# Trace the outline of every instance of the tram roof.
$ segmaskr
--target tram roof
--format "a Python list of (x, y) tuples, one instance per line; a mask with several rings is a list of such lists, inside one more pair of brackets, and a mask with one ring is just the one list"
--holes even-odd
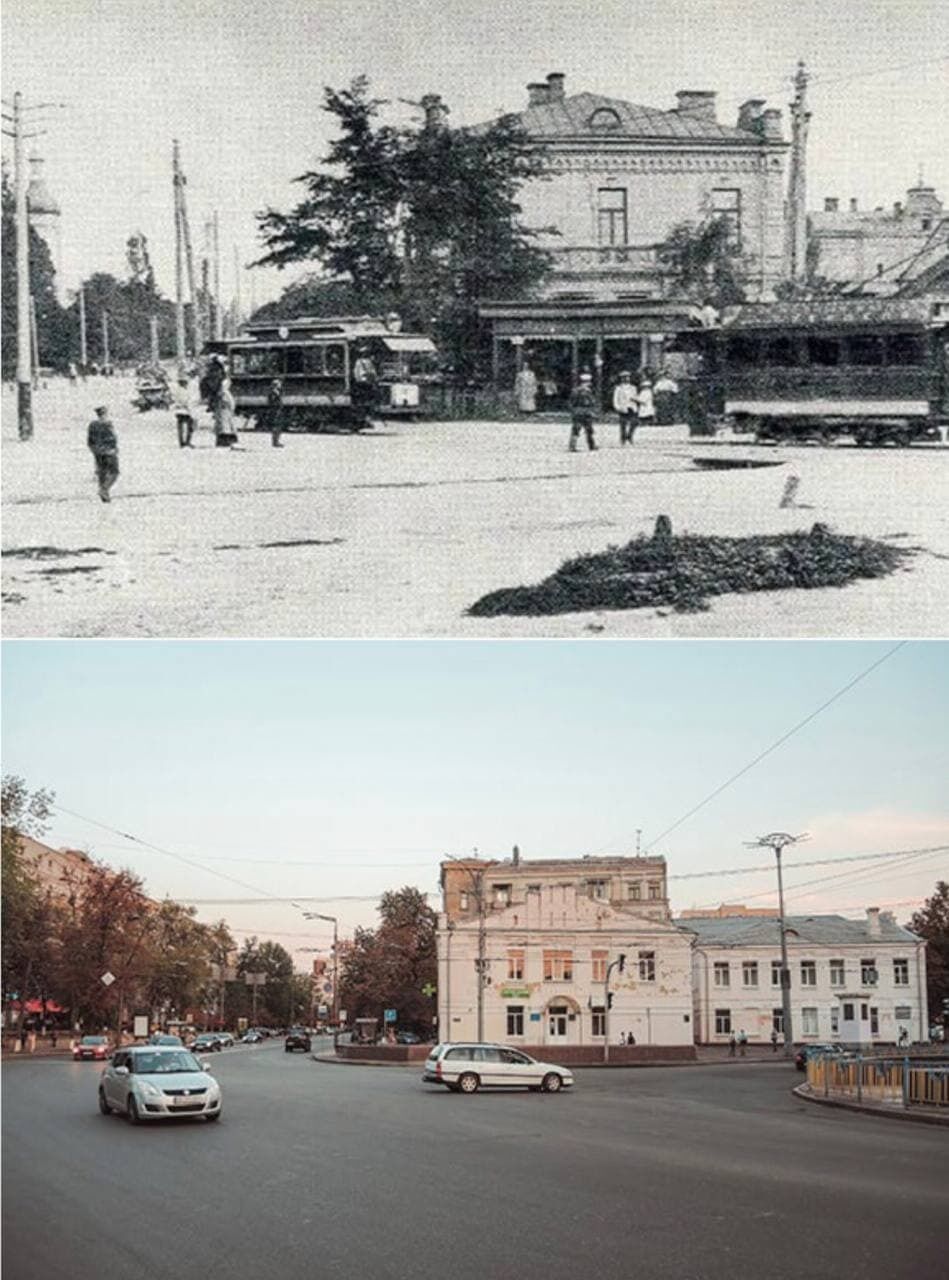
[(768, 329), (800, 329), (872, 327), (925, 327), (937, 322), (937, 312), (930, 298), (869, 297), (865, 298), (842, 298), (776, 302), (742, 305), (723, 318), (722, 328), (731, 330)]
[(239, 337), (233, 341), (282, 340), (331, 337), (354, 339), (362, 338), (405, 339), (427, 339), (426, 335), (403, 332), (380, 317), (362, 316), (340, 316), (318, 317), (301, 316), (290, 319), (277, 319), (248, 323)]

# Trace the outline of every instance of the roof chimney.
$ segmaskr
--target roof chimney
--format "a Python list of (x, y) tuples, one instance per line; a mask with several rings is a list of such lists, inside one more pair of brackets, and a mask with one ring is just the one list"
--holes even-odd
[(749, 99), (742, 103), (739, 109), (737, 127), (742, 130), (752, 132), (758, 132), (760, 128), (759, 123), (765, 100), (759, 99)]
[(851, 212), (858, 212), (858, 201), (856, 197), (851, 197), (849, 203)]
[(839, 198), (826, 197), (824, 203), (824, 211), (830, 213), (837, 213), (839, 206)]
[(518, 845), (514, 845), (512, 851), (512, 862), (514, 866), (520, 866), (520, 851)]
[(710, 123), (716, 123), (715, 91), (682, 90), (676, 93), (677, 105), (675, 109), (680, 115)]
[(528, 95), (528, 107), (533, 107), (546, 104), (549, 99), (549, 85), (545, 82), (534, 82), (527, 85)]
[(447, 127), (447, 117), (449, 109), (438, 94), (426, 94), (420, 101), (425, 114), (425, 127), (429, 129), (439, 129)]
[(903, 210), (903, 205), (901, 201), (895, 201), (893, 207), (893, 211), (894, 217), (898, 218), (902, 216)]
[(880, 915), (880, 909), (877, 907), (871, 907), (867, 909), (867, 922), (868, 932), (871, 937), (877, 938), (881, 936)]
[(565, 73), (549, 73), (547, 77), (547, 97), (549, 101), (560, 101), (564, 99), (565, 93)]
[(770, 142), (779, 142), (784, 140), (783, 133), (782, 114), (781, 110), (775, 108), (765, 110), (760, 117), (760, 131), (764, 140)]

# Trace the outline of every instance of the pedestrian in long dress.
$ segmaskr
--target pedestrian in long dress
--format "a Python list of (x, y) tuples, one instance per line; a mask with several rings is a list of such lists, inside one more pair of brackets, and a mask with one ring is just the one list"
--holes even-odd
[(640, 425), (653, 425), (656, 415), (654, 397), (651, 379), (645, 375), (641, 382), (637, 398), (638, 420)]
[(569, 450), (576, 451), (578, 438), (582, 430), (586, 437), (588, 450), (592, 451), (597, 448), (594, 437), (594, 425), (595, 399), (592, 389), (592, 375), (586, 372), (580, 374), (579, 382), (572, 394), (570, 402), (572, 421)]
[(529, 365), (525, 364), (517, 374), (515, 380), (515, 391), (518, 408), (521, 413), (528, 414), (536, 412), (538, 384), (536, 376)]
[(283, 383), (278, 377), (271, 382), (267, 397), (272, 446), (276, 448), (283, 447), (280, 438), (283, 428)]
[(119, 475), (118, 444), (116, 432), (108, 417), (107, 406), (101, 405), (95, 408), (96, 417), (89, 423), (87, 435), (87, 444), (93, 455), (100, 499), (104, 502), (111, 502), (110, 492)]
[(636, 423), (638, 403), (638, 393), (629, 371), (622, 371), (613, 394), (613, 409), (618, 414), (621, 445), (632, 444)]
[(192, 439), (195, 425), (194, 410), (194, 402), (189, 379), (186, 375), (182, 374), (178, 379), (172, 394), (179, 448), (192, 447)]
[(234, 414), (235, 404), (232, 393), (230, 379), (225, 375), (219, 390), (215, 405), (215, 420), (216, 444), (225, 447), (233, 447), (237, 442), (237, 437), (234, 421)]

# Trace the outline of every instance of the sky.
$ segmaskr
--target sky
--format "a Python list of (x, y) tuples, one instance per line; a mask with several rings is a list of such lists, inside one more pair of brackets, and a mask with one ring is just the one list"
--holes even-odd
[[(78, 848), (142, 875), (150, 896), (200, 900), (199, 919), (227, 918), (239, 942), (252, 933), (283, 943), (302, 969), (331, 941), (332, 925), (304, 918), (304, 909), (339, 916), (341, 937), (375, 921), (378, 894), (408, 884), (436, 894), (440, 859), (446, 855), (508, 856), (516, 843), (524, 859), (635, 852), (637, 846), (667, 857), (673, 910), (735, 900), (768, 907), (776, 902), (769, 856), (744, 844), (775, 829), (811, 835), (785, 862), (918, 849), (949, 843), (949, 805), (945, 783), (949, 710), (948, 643), (905, 643), (861, 681), (668, 836), (656, 839), (720, 785), (895, 646), (881, 642), (653, 642), (11, 641), (3, 645), (3, 770), (56, 792), (57, 804), (47, 843)], [(900, 862), (897, 858), (788, 871), (788, 911), (892, 909), (902, 921), (949, 871), (949, 853)], [(741, 875), (684, 878), (729, 868), (750, 869)], [(115, 832), (129, 833), (168, 852), (132, 843)]]
[[(710, 88), (718, 91), (720, 118), (731, 121), (745, 97), (764, 97), (786, 111), (796, 61), (804, 58), (812, 75), (809, 204), (818, 209), (827, 194), (889, 208), (922, 173), (949, 202), (949, 33), (945, 0), (685, 0), (658, 5), (652, 0), (518, 0), (283, 0), (276, 6), (239, 0), (21, 0), (2, 7), (4, 97), (20, 89), (29, 103), (66, 102), (65, 108), (36, 114), (49, 133), (34, 142), (46, 159), (48, 185), (63, 207), (63, 271), (70, 288), (94, 269), (125, 273), (125, 240), (133, 230), (147, 234), (160, 288), (172, 295), (174, 239), (170, 176), (171, 139), (180, 138), (195, 248), (201, 248), (204, 221), (214, 208), (220, 211), (224, 291), (233, 291), (236, 267), (259, 256), (253, 213), (269, 205), (286, 209), (298, 196), (291, 179), (311, 166), (325, 150), (329, 124), (321, 111), (322, 90), (366, 73), (377, 95), (392, 100), (389, 119), (404, 121), (418, 113), (409, 105), (431, 90), (444, 96), (454, 124), (468, 124), (526, 106), (526, 84), (556, 70), (566, 73), (566, 92), (593, 91), (660, 108), (672, 108), (680, 88)], [(243, 303), (274, 296), (293, 276), (271, 271), (241, 272)]]

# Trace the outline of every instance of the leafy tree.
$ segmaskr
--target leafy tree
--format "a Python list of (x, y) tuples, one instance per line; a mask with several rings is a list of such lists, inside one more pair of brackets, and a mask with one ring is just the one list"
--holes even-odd
[(396, 129), (377, 121), (384, 100), (369, 98), (366, 78), (355, 79), (346, 91), (325, 90), (325, 109), (337, 118), (341, 130), (320, 168), (300, 176), (308, 194), (287, 214), (269, 208), (258, 216), (261, 237), (268, 250), (259, 262), (281, 266), (300, 261), (318, 261), (330, 284), (348, 283), (356, 310), (378, 313), (396, 309), (412, 329), (432, 330), (460, 373), (471, 373), (480, 353), (470, 338), (476, 326), (479, 298), (523, 296), (543, 280), (550, 269), (550, 257), (533, 242), (539, 231), (523, 226), (518, 194), (525, 181), (543, 176), (544, 154), (511, 116), (477, 130), (453, 129), (446, 124), (447, 110), (435, 94), (421, 100), (427, 118), (422, 128)]
[[(60, 306), (55, 294), (55, 273), (50, 252), (45, 241), (31, 225), (29, 232), (30, 292), (36, 311), (37, 342), (41, 364), (64, 368), (70, 357), (70, 331), (68, 317)], [(15, 197), (5, 170), (2, 176), (2, 238), (0, 242), (0, 270), (2, 274), (2, 338), (0, 342), (2, 353), (2, 375), (5, 380), (15, 378), (17, 353), (17, 294)]]
[(941, 1021), (949, 1031), (949, 883), (941, 879), (936, 885), (934, 893), (912, 917), (907, 927), (926, 941), (927, 993), (931, 1022)]
[(731, 227), (725, 218), (715, 217), (698, 224), (684, 222), (675, 226), (658, 250), (659, 261), (666, 268), (668, 283), (672, 292), (699, 302), (710, 301), (717, 309), (743, 302), (746, 298), (743, 285), (744, 265), (740, 252), (735, 245)]
[[(170, 357), (175, 351), (175, 311), (173, 302), (161, 297), (151, 278), (122, 281), (107, 273), (98, 272), (83, 282), (87, 323), (87, 354), (90, 362), (103, 363), (105, 356), (102, 320), (103, 313), (108, 314), (109, 354), (111, 363), (138, 363), (149, 359), (151, 351), (151, 316), (158, 318), (160, 356)], [(70, 320), (78, 333), (78, 300), (69, 307)]]
[(50, 952), (47, 940), (55, 927), (52, 905), (31, 880), (22, 859), (22, 839), (26, 836), (38, 839), (45, 833), (54, 796), (52, 792), (42, 789), (31, 792), (23, 779), (15, 775), (4, 775), (0, 784), (0, 813), (2, 817), (2, 877), (0, 891), (3, 926), (2, 935), (2, 964), (5, 993), (16, 991), (21, 1001), (43, 996), (50, 981)]
[(426, 895), (415, 887), (384, 893), (379, 906), (381, 921), (376, 930), (356, 929), (353, 947), (341, 956), (340, 979), (340, 997), (352, 1023), (357, 1017), (380, 1017), (385, 1007), (398, 1009), (400, 1025), (425, 1032), (431, 1028), (432, 1000), (423, 994), (423, 987), (436, 981), (436, 915), (427, 902)]
[[(250, 972), (264, 972), (267, 976), (266, 983), (257, 992), (257, 1018), (279, 1025), (283, 1024), (288, 1017), (294, 997), (294, 973), (292, 956), (279, 944), (269, 940), (261, 942), (254, 936), (245, 940), (237, 959), (237, 970), (242, 979), (244, 974)], [(245, 1011), (241, 1016), (248, 1016), (253, 1007), (253, 994), (251, 988), (246, 988), (242, 1006)]]

